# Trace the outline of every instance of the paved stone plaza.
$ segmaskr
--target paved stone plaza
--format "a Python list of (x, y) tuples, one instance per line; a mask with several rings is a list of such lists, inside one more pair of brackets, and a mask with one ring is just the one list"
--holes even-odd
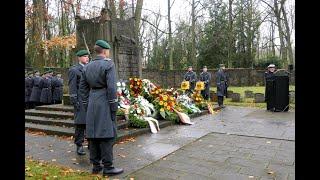
[[(115, 166), (124, 168), (126, 172), (114, 178), (123, 179), (134, 177), (134, 179), (233, 179), (237, 180), (246, 179), (294, 179), (295, 169), (295, 117), (294, 112), (274, 113), (259, 109), (230, 106), (217, 114), (203, 116), (191, 120), (195, 122), (195, 125), (187, 126), (176, 125), (164, 128), (157, 134), (147, 134), (136, 137), (134, 141), (115, 145), (114, 152)], [(36, 160), (52, 161), (57, 164), (70, 167), (70, 168), (90, 171), (91, 167), (88, 159), (88, 155), (82, 157), (75, 155), (75, 147), (72, 141), (65, 140), (50, 136), (42, 136), (26, 133), (26, 156), (30, 156)]]

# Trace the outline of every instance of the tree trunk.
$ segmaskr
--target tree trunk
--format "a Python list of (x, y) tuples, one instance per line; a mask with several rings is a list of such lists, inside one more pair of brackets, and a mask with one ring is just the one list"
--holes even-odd
[(233, 25), (232, 8), (233, 0), (229, 0), (229, 7), (228, 11), (229, 17), (229, 35), (228, 40), (229, 38), (228, 47), (228, 62), (227, 66), (228, 68), (232, 68), (232, 61), (234, 45), (233, 42)]
[(43, 1), (41, 0), (33, 0), (33, 8), (34, 6), (33, 13), (33, 21), (34, 19), (33, 28), (33, 32), (32, 36), (31, 45), (29, 49), (32, 51), (31, 56), (31, 57), (33, 61), (32, 66), (38, 68), (43, 68), (45, 64), (44, 60), (43, 59), (43, 55), (41, 49), (43, 47), (41, 47), (43, 28), (43, 19), (44, 21), (43, 14)]
[(192, 39), (191, 47), (191, 57), (192, 65), (195, 70), (197, 70), (198, 66), (197, 68), (196, 52), (195, 45), (196, 44), (195, 39), (195, 0), (192, 0), (192, 4), (191, 17), (191, 41)]
[(172, 70), (173, 70), (173, 56), (172, 37), (171, 22), (171, 7), (170, 7), (171, 5), (170, 0), (168, 0), (168, 20), (169, 36), (168, 48), (169, 52), (169, 69)]
[[(140, 25), (142, 9), (143, 4), (143, 0), (137, 0), (136, 8), (135, 13), (135, 29), (134, 34), (135, 32), (135, 38), (138, 43), (136, 44), (138, 45), (140, 44), (139, 35)], [(139, 77), (142, 77), (142, 64), (140, 51), (139, 49), (138, 58), (138, 67)]]
[(288, 64), (293, 65), (293, 54), (291, 41), (291, 37), (289, 25), (286, 13), (284, 7), (285, 0), (282, 0), (281, 5), (281, 9), (283, 16), (286, 32), (285, 36), (287, 44), (287, 48), (289, 57)]
[(278, 29), (280, 40), (280, 53), (283, 63), (284, 68), (287, 68), (287, 53), (284, 40), (282, 24), (281, 19), (281, 15), (277, 0), (274, 0), (274, 11), (277, 21)]

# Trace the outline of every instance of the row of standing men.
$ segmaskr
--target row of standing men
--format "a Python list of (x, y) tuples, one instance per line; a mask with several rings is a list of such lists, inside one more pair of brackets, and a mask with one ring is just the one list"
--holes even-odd
[(25, 78), (25, 109), (31, 109), (35, 107), (36, 106), (42, 105), (59, 104), (62, 102), (63, 92), (63, 80), (60, 73), (55, 73), (51, 70), (50, 70), (40, 74), (40, 72), (38, 71), (31, 71), (26, 73)]
[[(211, 73), (207, 71), (207, 66), (204, 66), (199, 78), (198, 80), (197, 77), (196, 73), (192, 70), (192, 66), (188, 66), (188, 70), (184, 76), (184, 81), (189, 81), (190, 85), (188, 91), (187, 89), (187, 93), (192, 93), (195, 87), (196, 81), (200, 81), (204, 82), (205, 86), (204, 90), (200, 91), (202, 95), (205, 100), (209, 100), (210, 90)], [(224, 98), (224, 96), (227, 96), (228, 81), (228, 77), (226, 73), (225, 72), (225, 65), (220, 63), (219, 67), (220, 67), (218, 71), (217, 71), (215, 75), (216, 77), (217, 95), (218, 99), (218, 103), (219, 107), (224, 108), (223, 102)]]

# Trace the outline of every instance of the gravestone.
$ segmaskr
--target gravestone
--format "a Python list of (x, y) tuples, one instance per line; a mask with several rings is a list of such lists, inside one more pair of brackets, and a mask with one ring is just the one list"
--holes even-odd
[(233, 91), (229, 90), (227, 92), (227, 96), (225, 97), (230, 98), (231, 98), (233, 93)]
[(247, 90), (243, 92), (245, 93), (245, 98), (253, 98), (254, 94), (253, 96), (253, 91), (252, 91)]
[(254, 102), (257, 103), (263, 103), (265, 101), (264, 94), (262, 93), (255, 93), (254, 96)]
[(240, 102), (240, 93), (232, 93), (231, 98), (233, 103), (234, 102)]
[(216, 93), (210, 93), (210, 97), (213, 102), (217, 102), (217, 100), (218, 98)]

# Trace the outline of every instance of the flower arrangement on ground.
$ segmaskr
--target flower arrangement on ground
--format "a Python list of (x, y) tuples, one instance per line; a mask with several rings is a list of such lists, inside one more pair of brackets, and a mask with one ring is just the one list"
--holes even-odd
[(142, 93), (143, 89), (142, 86), (143, 88), (143, 84), (141, 79), (135, 77), (133, 78), (129, 78), (129, 81), (130, 85), (129, 83), (130, 94), (131, 96), (136, 97), (140, 95)]

